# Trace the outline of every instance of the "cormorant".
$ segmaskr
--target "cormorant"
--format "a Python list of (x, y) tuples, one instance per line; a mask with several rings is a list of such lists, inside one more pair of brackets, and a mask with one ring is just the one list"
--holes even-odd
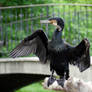
[(51, 41), (49, 43), (48, 39), (43, 31), (43, 30), (40, 29), (35, 32), (31, 35), (27, 37), (18, 45), (10, 52), (10, 56), (14, 58), (17, 57), (22, 56), (26, 56), (30, 54), (31, 53), (33, 53), (39, 57), (40, 61), (46, 63), (48, 59), (50, 62), (50, 69), (52, 72), (52, 76), (55, 70), (58, 75), (59, 75), (61, 79), (63, 78), (68, 79), (69, 77), (69, 63), (75, 65), (77, 65), (80, 71), (82, 72), (88, 68), (90, 67), (90, 60), (89, 49), (90, 45), (88, 40), (86, 38), (81, 41), (77, 46), (72, 46), (65, 42), (62, 38), (62, 32), (64, 28), (64, 23), (63, 19), (59, 18), (55, 17), (57, 18), (51, 18), (46, 21), (40, 21), (43, 23), (50, 23), (57, 27), (56, 28)]

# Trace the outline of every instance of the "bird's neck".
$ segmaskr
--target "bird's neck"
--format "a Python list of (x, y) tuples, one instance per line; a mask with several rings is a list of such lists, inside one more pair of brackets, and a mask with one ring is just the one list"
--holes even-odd
[(61, 41), (62, 39), (61, 40), (62, 34), (62, 30), (56, 29), (53, 35), (52, 40), (57, 41)]

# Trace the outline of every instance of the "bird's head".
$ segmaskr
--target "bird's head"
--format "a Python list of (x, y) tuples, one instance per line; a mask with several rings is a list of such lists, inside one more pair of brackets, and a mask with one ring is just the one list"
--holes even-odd
[(64, 27), (64, 23), (63, 19), (57, 17), (55, 18), (51, 18), (47, 20), (41, 20), (41, 23), (49, 23), (55, 26), (60, 30), (58, 31), (62, 31)]

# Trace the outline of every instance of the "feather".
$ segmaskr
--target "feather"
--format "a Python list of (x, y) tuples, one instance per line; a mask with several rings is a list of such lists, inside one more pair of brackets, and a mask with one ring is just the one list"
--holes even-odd
[(83, 39), (80, 43), (80, 44), (75, 47), (71, 47), (69, 51), (68, 53), (67, 51), (67, 56), (69, 59), (70, 64), (73, 64), (78, 66), (80, 71), (82, 72), (88, 68), (90, 67), (90, 60), (89, 49), (90, 45), (88, 40), (87, 39)]
[(23, 56), (27, 56), (31, 54), (32, 53), (38, 56), (41, 61), (44, 62), (46, 61), (47, 50), (48, 40), (46, 36), (42, 30), (37, 30), (37, 31), (23, 40), (20, 44), (15, 47), (17, 48), (15, 48), (10, 52), (10, 56), (14, 58), (17, 57)]

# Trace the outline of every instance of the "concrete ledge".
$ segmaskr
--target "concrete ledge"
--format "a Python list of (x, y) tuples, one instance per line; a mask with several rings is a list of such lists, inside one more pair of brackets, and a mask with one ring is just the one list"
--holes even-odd
[(0, 59), (0, 63), (3, 62), (3, 63), (5, 62), (16, 61), (20, 61), (18, 62), (23, 61), (21, 62), (30, 61), (39, 61), (39, 58), (37, 57), (21, 57), (17, 58), (2, 58)]
[[(1, 58), (0, 61), (0, 74), (8, 74), (13, 73), (11, 74), (15, 73), (19, 73), (32, 74), (39, 74), (50, 75), (51, 74), (50, 70), (49, 63), (45, 64), (40, 63), (42, 62), (37, 62), (40, 60), (36, 57), (29, 57), (31, 58), (27, 57), (25, 58), (23, 57), (21, 58), (13, 58), (15, 59), (11, 58)], [(76, 77), (83, 78), (81, 79), (87, 80), (91, 80), (92, 82), (92, 65), (90, 68), (85, 71), (81, 73), (80, 74), (79, 69), (74, 66), (70, 65), (70, 72), (71, 76)], [(92, 58), (91, 56), (91, 60), (92, 62)]]
[[(11, 60), (10, 58), (11, 61), (10, 62), (8, 58), (8, 61), (0, 62), (0, 74), (14, 73), (25, 73), (36, 74), (40, 74), (49, 75), (50, 73), (49, 68), (49, 64), (48, 63), (46, 64), (42, 64), (41, 62), (37, 62), (38, 60), (39, 59), (35, 60), (31, 59), (33, 58), (29, 59), (27, 57), (26, 61), (22, 61), (25, 59), (20, 58), (18, 61), (18, 57), (17, 59), (13, 60), (15, 59)], [(4, 60), (3, 58), (2, 60)]]

